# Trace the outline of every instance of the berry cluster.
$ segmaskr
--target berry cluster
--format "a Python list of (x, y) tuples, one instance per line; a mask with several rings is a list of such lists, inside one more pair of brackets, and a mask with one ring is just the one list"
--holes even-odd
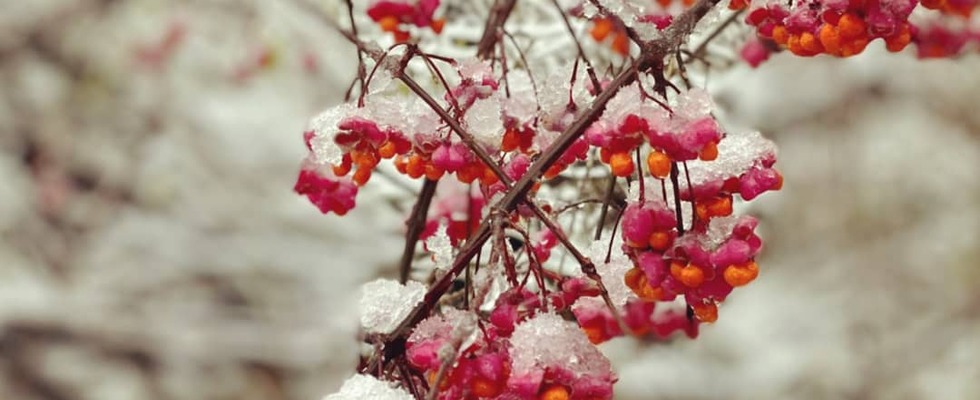
[[(661, 32), (672, 24), (675, 13), (689, 8), (694, 4), (694, 0), (651, 0), (645, 4), (638, 2), (628, 6), (634, 11), (632, 16), (626, 22), (644, 30), (655, 29)], [(609, 45), (614, 52), (622, 56), (629, 56), (631, 39), (621, 15), (617, 18), (601, 16), (591, 18), (592, 26), (589, 31), (591, 38), (599, 43), (609, 40)], [(571, 10), (576, 14), (583, 14), (581, 7)]]
[(445, 19), (435, 19), (434, 14), (440, 4), (440, 0), (374, 0), (367, 9), (368, 16), (379, 25), (383, 31), (391, 33), (394, 37), (396, 42), (405, 42), (412, 36), (406, 27), (413, 25), (417, 27), (430, 27), (436, 34), (441, 33), (445, 23)]
[[(543, 310), (540, 298), (525, 289), (514, 289), (501, 294), (487, 324), (478, 320), (474, 314), (450, 308), (442, 315), (433, 316), (423, 321), (415, 328), (406, 345), (406, 354), (410, 364), (425, 373), (429, 380), (429, 385), (438, 385), (440, 400), (511, 398), (545, 400), (609, 399), (612, 395), (612, 385), (615, 380), (609, 362), (574, 323)], [(479, 324), (479, 329), (473, 329), (473, 324)]]
[[(446, 175), (453, 175), (457, 181), (466, 184), (475, 183), (481, 188), (484, 199), (505, 189), (495, 171), (479, 158), (469, 144), (460, 140), (434, 112), (415, 98), (390, 99), (382, 95), (367, 96), (364, 106), (357, 107), (346, 104), (328, 110), (313, 120), (310, 130), (305, 133), (306, 144), (311, 153), (295, 190), (309, 197), (316, 204), (332, 204), (319, 208), (323, 212), (344, 213), (353, 206), (356, 189), (369, 181), (375, 168), (384, 160), (391, 160), (397, 171), (413, 179), (439, 180)], [(527, 170), (533, 157), (548, 144), (536, 134), (544, 129), (532, 113), (521, 111), (499, 93), (497, 81), (487, 63), (470, 61), (458, 65), (459, 83), (446, 93), (446, 99), (457, 108), (463, 126), (473, 135), (473, 139), (497, 162), (503, 165), (501, 169), (511, 180), (518, 180)], [(546, 179), (553, 178), (575, 162), (586, 159), (590, 147), (583, 138), (573, 144), (545, 174)], [(330, 167), (316, 169), (316, 164)], [(454, 241), (462, 240), (463, 232)]]
[(768, 39), (800, 56), (814, 56), (820, 54), (847, 57), (861, 53), (870, 41), (879, 38), (884, 40), (888, 50), (894, 52), (901, 51), (910, 43), (912, 36), (908, 18), (917, 4), (917, 0), (836, 0), (830, 1), (804, 0), (793, 3), (789, 8), (782, 3), (774, 2), (752, 9), (746, 18), (747, 23), (757, 28), (759, 36)]
[(589, 144), (600, 149), (600, 160), (610, 166), (613, 176), (624, 177), (632, 175), (638, 167), (634, 161), (634, 152), (646, 141), (653, 149), (646, 158), (651, 175), (663, 179), (669, 174), (672, 163), (696, 159), (713, 160), (717, 155), (717, 144), (721, 137), (719, 127), (710, 113), (710, 108), (702, 107), (709, 102), (705, 93), (694, 91), (679, 96), (680, 111), (675, 113), (666, 110), (652, 101), (645, 99), (646, 95), (639, 90), (639, 85), (623, 89), (617, 97), (610, 102), (609, 110), (585, 132)]

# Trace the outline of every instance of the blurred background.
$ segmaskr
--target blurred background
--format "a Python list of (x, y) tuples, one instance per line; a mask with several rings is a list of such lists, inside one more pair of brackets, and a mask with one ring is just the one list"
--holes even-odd
[[(402, 242), (404, 211), (391, 206), (405, 195), (377, 180), (363, 189), (356, 209), (346, 217), (324, 216), (290, 190), (305, 149), (300, 138), (310, 116), (340, 100), (354, 72), (354, 51), (319, 20), (287, 1), (39, 0), (0, 3), (0, 399), (317, 399), (337, 389), (356, 364), (357, 286), (377, 276), (394, 274)], [(909, 54), (889, 55), (875, 42), (864, 55), (850, 59), (775, 57), (755, 71), (742, 66), (712, 76), (708, 83), (730, 127), (758, 129), (778, 143), (786, 186), (754, 204), (767, 244), (761, 278), (726, 301), (720, 322), (703, 328), (700, 339), (653, 344), (620, 339), (604, 345), (620, 377), (617, 399), (980, 399), (980, 100), (980, 57), (920, 62)]]

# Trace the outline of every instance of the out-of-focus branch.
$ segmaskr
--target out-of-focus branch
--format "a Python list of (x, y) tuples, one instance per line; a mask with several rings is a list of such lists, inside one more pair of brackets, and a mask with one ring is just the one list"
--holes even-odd
[(488, 16), (482, 36), (477, 46), (477, 52), (476, 56), (481, 59), (488, 59), (492, 57), (499, 36), (499, 32), (506, 22), (512, 12), (517, 0), (496, 0), (493, 5)]

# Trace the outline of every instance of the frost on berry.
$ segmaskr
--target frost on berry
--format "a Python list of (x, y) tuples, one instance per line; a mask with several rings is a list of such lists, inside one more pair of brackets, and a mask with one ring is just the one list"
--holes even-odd
[[(446, 346), (451, 346), (455, 334), (459, 336), (470, 333), (475, 326), (477, 318), (474, 313), (450, 308), (445, 310), (443, 315), (435, 315), (424, 320), (417, 325), (408, 339), (406, 352), (409, 362), (416, 367), (425, 370), (437, 370), (444, 361), (441, 354), (446, 352)], [(457, 337), (454, 339), (459, 340), (464, 338)]]
[(474, 136), (478, 143), (488, 148), (494, 148), (498, 147), (504, 134), (504, 130), (501, 112), (501, 104), (499, 99), (493, 95), (486, 98), (475, 100), (466, 112), (465, 119), (465, 124), (470, 133)]
[(464, 110), (469, 108), (475, 101), (488, 98), (495, 93), (498, 88), (498, 82), (489, 63), (484, 60), (472, 59), (468, 59), (461, 62), (457, 68), (457, 72), (461, 80), (459, 84), (452, 90), (451, 94), (459, 103)]
[(421, 302), (426, 291), (425, 285), (415, 281), (410, 281), (403, 285), (395, 281), (386, 279), (379, 279), (363, 285), (361, 289), (361, 296), (359, 304), (361, 326), (368, 333), (389, 333), (394, 330), (401, 321), (410, 314), (413, 308)]
[(415, 398), (410, 394), (402, 389), (392, 387), (390, 383), (379, 380), (372, 376), (368, 375), (356, 374), (345, 381), (339, 391), (333, 394), (328, 395), (322, 400), (362, 400), (366, 399), (377, 400), (412, 400)]
[(313, 134), (312, 138), (307, 142), (313, 155), (313, 160), (321, 165), (341, 164), (343, 152), (334, 140), (335, 137), (338, 132), (337, 127), (341, 120), (345, 118), (352, 112), (353, 108), (350, 104), (345, 103), (326, 110), (312, 119), (310, 123), (310, 130)]
[(436, 230), (434, 234), (425, 240), (425, 246), (431, 254), (437, 270), (448, 271), (453, 261), (453, 249), (451, 240), (447, 233), (448, 225), (443, 222)]
[(516, 327), (510, 339), (510, 353), (513, 363), (508, 387), (519, 395), (532, 396), (550, 384), (559, 384), (568, 387), (572, 399), (611, 398), (612, 392), (612, 384), (615, 380), (609, 360), (594, 346), (576, 324), (551, 313), (542, 313), (523, 322)]
[(745, 200), (751, 200), (767, 190), (777, 189), (781, 186), (782, 178), (772, 167), (775, 162), (777, 153), (774, 143), (764, 137), (758, 132), (728, 134), (718, 145), (718, 157), (712, 161), (695, 160), (688, 163), (694, 197), (704, 199), (723, 191), (740, 193)]
[(608, 244), (598, 241), (591, 244), (589, 255), (596, 265), (596, 270), (602, 278), (613, 304), (618, 307), (624, 306), (632, 294), (621, 278), (632, 266), (631, 262), (623, 252), (614, 252), (608, 263), (604, 260)]

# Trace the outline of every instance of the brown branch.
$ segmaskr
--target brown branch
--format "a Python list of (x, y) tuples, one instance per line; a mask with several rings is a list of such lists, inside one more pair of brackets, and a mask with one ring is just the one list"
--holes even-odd
[(417, 200), (410, 216), (406, 222), (407, 227), (406, 240), (399, 266), (399, 281), (403, 284), (407, 282), (410, 273), (412, 261), (414, 257), (417, 242), (425, 226), (429, 208), (435, 192), (438, 182), (427, 179), (425, 179)]
[(487, 19), (482, 36), (477, 46), (477, 57), (481, 59), (488, 59), (492, 57), (498, 38), (498, 30), (503, 27), (506, 21), (509, 17), (516, 3), (516, 0), (496, 0), (490, 11)]

